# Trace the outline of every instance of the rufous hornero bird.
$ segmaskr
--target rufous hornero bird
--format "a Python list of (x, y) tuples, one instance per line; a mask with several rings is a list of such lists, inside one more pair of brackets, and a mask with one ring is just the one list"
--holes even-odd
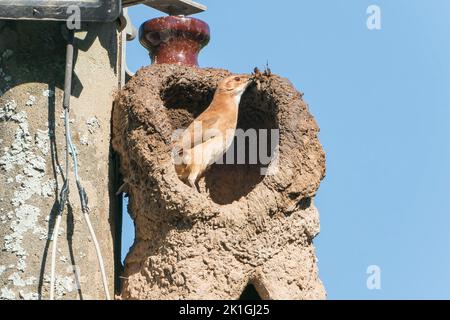
[(174, 143), (174, 156), (178, 157), (175, 163), (175, 169), (179, 178), (190, 186), (199, 190), (198, 181), (209, 167), (224, 155), (232, 143), (234, 138), (238, 119), (239, 106), (242, 96), (246, 90), (253, 81), (253, 77), (246, 75), (234, 75), (226, 78), (219, 83), (211, 103), (206, 110), (197, 117), (181, 134)]

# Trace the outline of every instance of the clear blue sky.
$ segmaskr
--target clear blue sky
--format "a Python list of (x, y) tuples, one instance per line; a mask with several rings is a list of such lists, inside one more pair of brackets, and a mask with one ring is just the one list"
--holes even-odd
[[(235, 72), (250, 73), (255, 65), (263, 67), (267, 59), (273, 72), (289, 78), (304, 96), (321, 128), (320, 138), (327, 153), (327, 175), (315, 200), (321, 214), (321, 233), (315, 240), (319, 261), (320, 274), (330, 299), (450, 298), (450, 23), (450, 0), (316, 0), (312, 1), (226, 0), (200, 0), (208, 6), (208, 11), (195, 16), (211, 24), (212, 40), (200, 55), (200, 66), (225, 68)], [(134, 71), (150, 62), (147, 53), (136, 40), (128, 44), (128, 67)], [(366, 26), (366, 9), (371, 3), (381, 7), (382, 30), (370, 32)], [(144, 21), (162, 14), (149, 8), (140, 5), (129, 10), (134, 23), (137, 27)], [(366, 286), (368, 265), (378, 265), (381, 269), (381, 290), (368, 290)], [(128, 218), (125, 222), (124, 248), (126, 252), (132, 240), (132, 225)]]

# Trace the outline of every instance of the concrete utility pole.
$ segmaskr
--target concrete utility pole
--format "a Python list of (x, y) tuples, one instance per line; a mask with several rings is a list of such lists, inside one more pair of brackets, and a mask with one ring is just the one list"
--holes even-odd
[[(0, 299), (48, 299), (50, 264), (51, 238), (58, 198), (63, 181), (65, 151), (62, 101), (64, 80), (65, 54), (64, 23), (37, 21), (0, 21), (0, 256)], [(116, 229), (116, 212), (114, 190), (115, 171), (110, 145), (110, 120), (113, 96), (118, 87), (118, 43), (117, 22), (105, 23), (83, 23), (84, 31), (76, 33), (75, 65), (70, 117), (73, 137), (79, 160), (80, 176), (88, 195), (92, 221), (103, 252), (111, 294), (114, 287), (114, 245)], [(104, 295), (95, 251), (82, 217), (76, 186), (72, 174), (70, 189), (69, 203), (64, 213), (56, 260), (56, 299), (103, 299)]]
[[(64, 125), (62, 101), (63, 97), (66, 46), (65, 22), (44, 21), (0, 20), (0, 299), (49, 299), (51, 242), (60, 191), (64, 181), (65, 147)], [(111, 293), (118, 288), (118, 276), (121, 272), (120, 255), (121, 204), (115, 195), (118, 185), (117, 163), (110, 148), (110, 130), (112, 102), (116, 90), (125, 83), (125, 40), (130, 24), (124, 32), (118, 32), (118, 22), (83, 23), (82, 29), (75, 32), (75, 62), (70, 113), (72, 135), (78, 156), (81, 179), (88, 195), (92, 221), (103, 253)], [(56, 259), (56, 299), (104, 299), (104, 294), (95, 251), (82, 217), (72, 166), (69, 203), (64, 212)], [(189, 0), (123, 0), (124, 7), (141, 3), (170, 14), (190, 14), (203, 11), (205, 7)], [(48, 7), (38, 10), (33, 6), (11, 9), (0, 3), (0, 17), (35, 19), (47, 14), (53, 19), (67, 11)], [(90, 17), (111, 15), (120, 9), (120, 3), (115, 1), (115, 10), (102, 10), (104, 5), (112, 1), (96, 0), (103, 4), (94, 10), (82, 8), (81, 15)], [(121, 16), (120, 24), (126, 20)]]

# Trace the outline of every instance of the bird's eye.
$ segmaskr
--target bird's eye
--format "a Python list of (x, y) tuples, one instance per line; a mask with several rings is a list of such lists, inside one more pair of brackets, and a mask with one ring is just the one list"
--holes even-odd
[(234, 80), (238, 82), (241, 80), (240, 77), (235, 77), (235, 79)]

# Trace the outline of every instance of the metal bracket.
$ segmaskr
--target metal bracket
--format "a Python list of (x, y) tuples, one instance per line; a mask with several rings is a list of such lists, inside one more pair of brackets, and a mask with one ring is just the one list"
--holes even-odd
[(72, 6), (79, 8), (81, 21), (96, 21), (101, 22), (114, 20), (119, 16), (121, 8), (121, 0), (23, 0), (19, 1), (15, 0), (0, 0), (0, 19), (27, 20), (55, 20), (64, 21), (73, 16), (73, 12), (66, 10)]
[(170, 15), (190, 15), (208, 10), (206, 6), (191, 0), (122, 0), (123, 6), (129, 6), (139, 4), (144, 4), (153, 8), (157, 10), (161, 11)]

